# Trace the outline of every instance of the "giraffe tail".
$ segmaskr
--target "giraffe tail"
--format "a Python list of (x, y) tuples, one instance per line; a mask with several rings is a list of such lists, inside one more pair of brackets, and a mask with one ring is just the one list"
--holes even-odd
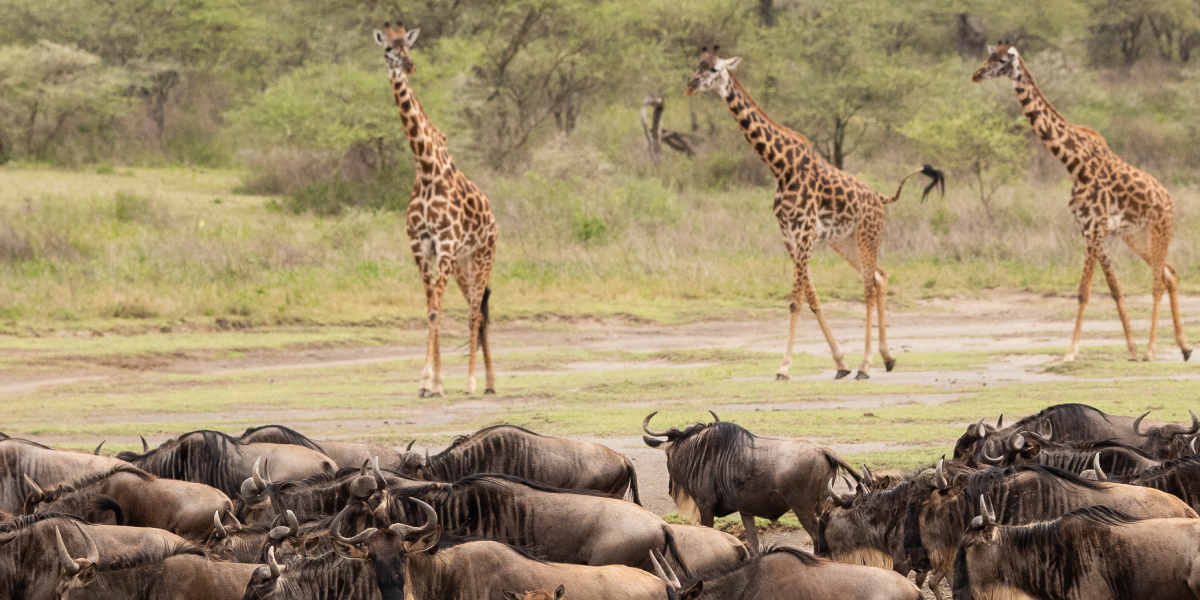
[(485, 334), (486, 328), (489, 321), (489, 307), (488, 309), (490, 294), (490, 287), (485, 287), (481, 304), (481, 313), (482, 317), (479, 332), (479, 337), (482, 338)]
[(943, 171), (939, 170), (926, 163), (921, 169), (915, 170), (907, 175), (902, 179), (894, 196), (883, 200), (883, 204), (889, 204), (898, 200), (905, 184), (910, 177), (919, 174), (927, 175), (931, 180), (930, 182), (924, 189), (921, 201), (924, 202), (927, 197), (933, 189), (938, 188), (942, 196), (944, 196), (945, 190), (945, 176)]

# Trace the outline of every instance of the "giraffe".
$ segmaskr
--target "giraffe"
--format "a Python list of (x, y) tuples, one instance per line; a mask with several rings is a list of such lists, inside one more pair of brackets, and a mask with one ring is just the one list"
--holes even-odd
[(1178, 272), (1165, 261), (1175, 224), (1174, 202), (1168, 190), (1152, 176), (1131, 166), (1116, 155), (1097, 131), (1071, 123), (1049, 103), (1036, 84), (1017, 49), (1002, 41), (996, 46), (988, 46), (988, 56), (972, 77), (972, 82), (1001, 77), (1009, 78), (1024, 113), (1034, 132), (1050, 152), (1064, 164), (1074, 180), (1069, 207), (1080, 225), (1086, 245), (1086, 256), (1078, 296), (1078, 312), (1071, 344), (1063, 361), (1073, 361), (1078, 357), (1084, 312), (1089, 299), (1095, 264), (1100, 264), (1115, 302), (1127, 342), (1130, 360), (1138, 360), (1137, 349), (1120, 286), (1103, 244), (1111, 236), (1120, 236), (1130, 248), (1151, 267), (1153, 278), (1153, 305), (1148, 345), (1143, 360), (1154, 360), (1161, 299), (1164, 289), (1168, 291), (1176, 341), (1186, 362), (1193, 350), (1188, 344), (1182, 326), (1178, 303)]
[(494, 393), (495, 377), (487, 334), (489, 289), (488, 284), (496, 250), (498, 227), (485, 194), (457, 168), (448, 150), (445, 135), (429, 120), (410, 85), (409, 77), (416, 69), (409, 51), (419, 35), (419, 28), (407, 32), (402, 22), (394, 28), (386, 22), (383, 31), (374, 30), (374, 39), (384, 50), (392, 90), (417, 168), (412, 192), (406, 214), (406, 228), (413, 254), (425, 288), (429, 323), (425, 360), (419, 391), (420, 397), (439, 397), (443, 395), (443, 378), (439, 337), (443, 296), (449, 277), (453, 275), (469, 306), (469, 358), (466, 394), (473, 394), (476, 388), (476, 350), (481, 346), (486, 375), (485, 395)]
[(850, 373), (838, 344), (822, 313), (809, 268), (810, 255), (816, 242), (826, 242), (863, 277), (866, 312), (866, 338), (863, 359), (855, 379), (868, 379), (872, 361), (872, 312), (877, 309), (879, 350), (887, 371), (892, 371), (896, 360), (886, 344), (886, 304), (887, 274), (876, 265), (885, 215), (884, 205), (897, 201), (907, 179), (920, 172), (932, 178), (922, 199), (937, 185), (945, 186), (943, 174), (929, 165), (908, 174), (902, 179), (894, 196), (886, 197), (872, 189), (860, 178), (834, 167), (821, 158), (803, 135), (773, 121), (746, 92), (732, 72), (742, 59), (735, 57), (722, 59), (717, 56), (718, 46), (711, 51), (702, 49), (699, 63), (687, 84), (686, 92), (690, 97), (697, 91), (715, 91), (727, 104), (749, 143), (772, 171), (777, 181), (773, 210), (782, 232), (785, 246), (795, 265), (790, 307), (790, 322), (785, 356), (776, 376), (777, 380), (787, 380), (792, 361), (796, 328), (802, 302), (807, 301), (829, 345), (837, 368), (836, 379), (841, 379)]

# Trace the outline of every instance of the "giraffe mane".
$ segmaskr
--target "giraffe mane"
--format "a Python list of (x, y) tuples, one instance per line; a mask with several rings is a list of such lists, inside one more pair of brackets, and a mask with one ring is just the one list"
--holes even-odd
[(1080, 125), (1076, 125), (1077, 131), (1085, 135), (1092, 136), (1107, 148), (1106, 138), (1096, 130), (1092, 128)]
[(740, 91), (742, 95), (751, 106), (769, 124), (781, 130), (788, 132), (798, 138), (800, 142), (807, 145), (811, 145), (808, 139), (801, 133), (779, 123), (769, 116), (769, 114), (758, 105), (755, 99), (747, 92), (733, 73), (728, 73), (732, 83)]

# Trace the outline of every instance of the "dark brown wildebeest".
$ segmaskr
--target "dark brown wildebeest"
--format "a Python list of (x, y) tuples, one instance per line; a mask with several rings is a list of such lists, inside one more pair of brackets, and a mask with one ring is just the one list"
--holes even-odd
[(1102, 452), (1109, 471), (1124, 476), (1131, 476), (1159, 465), (1160, 461), (1152, 458), (1139, 449), (1115, 441), (1053, 442), (1036, 433), (1025, 432), (1016, 434), (1001, 443), (990, 444), (990, 448), (1004, 450), (1001, 454), (992, 457), (986, 448), (978, 457), (985, 467), (1032, 463), (1055, 467), (1077, 473), (1091, 466), (1094, 455)]
[(237, 523), (227, 525), (221, 522), (219, 515), (214, 515), (214, 529), (212, 535), (203, 544), (204, 549), (215, 557), (234, 562), (266, 564), (268, 551), (273, 551), (278, 560), (286, 561), (294, 557), (314, 557), (332, 550), (328, 534), (332, 517), (328, 516), (301, 523), (292, 512), (288, 511), (285, 517), (278, 520), (279, 525), (271, 524), (244, 525)]
[(548, 563), (531, 557), (509, 546), (491, 541), (443, 540), (435, 510), (422, 505), (424, 525), (417, 527), (397, 523), (384, 527), (367, 529), (347, 538), (341, 530), (347, 512), (340, 513), (331, 526), (331, 537), (338, 553), (345, 557), (372, 562), (382, 600), (400, 600), (404, 598), (436, 598), (440, 600), (504, 600), (503, 590), (548, 588), (564, 584), (571, 589), (571, 600), (676, 600), (674, 590), (658, 578), (642, 570), (620, 565), (592, 566)]
[(358, 469), (342, 469), (335, 473), (320, 473), (299, 481), (270, 482), (261, 476), (259, 469), (255, 467), (250, 478), (243, 482), (235, 504), (234, 516), (249, 525), (275, 520), (287, 510), (291, 510), (302, 520), (337, 514), (351, 498), (366, 498), (379, 489), (416, 483), (389, 472), (380, 471), (377, 464), (369, 471), (365, 461)]
[(436, 482), (412, 487), (390, 489), (380, 497), (373, 512), (378, 516), (386, 511), (386, 522), (409, 522), (410, 498), (435, 507), (440, 524), (451, 533), (476, 539), (488, 539), (518, 546), (536, 547), (540, 556), (555, 562), (592, 565), (625, 565), (649, 570), (648, 554), (653, 548), (670, 554), (677, 564), (687, 564), (679, 556), (672, 532), (663, 519), (639, 506), (612, 496), (589, 491), (560, 489), (506, 475), (472, 475), (453, 484)]
[[(402, 463), (403, 452), (375, 444), (334, 441), (316, 441), (290, 428), (280, 425), (267, 425), (247, 429), (238, 439), (244, 443), (262, 443), (287, 444), (303, 446), (324, 454), (336, 462), (339, 468), (358, 468), (363, 462), (378, 458), (384, 469), (399, 470)], [(408, 445), (410, 450), (415, 440)]]
[(627, 457), (605, 446), (588, 442), (545, 436), (511, 425), (499, 425), (482, 429), (470, 435), (456, 438), (447, 449), (437, 455), (425, 456), (410, 451), (405, 453), (400, 473), (407, 476), (431, 481), (454, 482), (471, 475), (487, 473), (508, 475), (562, 489), (590, 490), (624, 497), (628, 490), (632, 501), (640, 505), (635, 469)]
[(643, 429), (648, 435), (642, 437), (648, 445), (666, 451), (670, 493), (681, 513), (711, 528), (715, 519), (739, 511), (746, 532), (748, 548), (757, 553), (758, 541), (754, 517), (761, 517), (774, 521), (791, 509), (807, 531), (814, 537), (817, 530), (817, 511), (827, 496), (826, 482), (837, 474), (839, 468), (846, 470), (857, 480), (861, 477), (838, 454), (823, 446), (809, 442), (757, 437), (738, 425), (721, 421), (714, 412), (715, 423), (690, 425), (682, 431), (673, 426), (662, 432), (651, 431), (648, 426), (657, 411), (644, 418)]
[(1122, 483), (1156, 489), (1170, 494), (1182, 500), (1200, 514), (1200, 456), (1194, 455), (1163, 462), (1158, 466), (1142, 471), (1130, 476), (1109, 475), (1102, 466), (1101, 453), (1094, 455), (1092, 468), (1084, 471), (1081, 476), (1086, 479)]
[(1121, 600), (1152, 597), (1157, 600), (1194, 600), (1200, 597), (1200, 520), (1171, 518), (1153, 519), (1132, 516), (1107, 506), (1096, 506), (1075, 510), (1056, 520), (1020, 526), (1000, 526), (995, 515), (985, 505), (964, 535), (959, 549), (954, 580), (955, 600), (1052, 598), (1067, 600)]
[(20, 515), (24, 503), (31, 489), (27, 487), (27, 478), (43, 489), (48, 489), (63, 482), (76, 480), (89, 475), (104, 472), (123, 463), (115, 458), (55, 450), (26, 440), (12, 438), (0, 441), (0, 511)]
[(295, 558), (280, 566), (272, 549), (267, 552), (266, 565), (256, 568), (240, 597), (244, 600), (381, 600), (373, 563), (367, 561), (347, 559), (331, 552), (310, 558)]
[(559, 585), (553, 592), (543, 589), (528, 591), (523, 594), (506, 590), (503, 590), (503, 597), (507, 600), (562, 600), (565, 595), (565, 586)]
[(241, 484), (252, 477), (254, 465), (260, 462), (269, 479), (272, 474), (281, 481), (301, 480), (318, 473), (331, 473), (337, 471), (337, 465), (324, 454), (302, 446), (264, 443), (245, 444), (221, 432), (202, 430), (188, 433), (143, 453), (121, 452), (118, 457), (155, 476), (207, 484), (233, 498), (241, 489)]
[(978, 498), (983, 495), (996, 499), (1000, 523), (1021, 524), (1052, 519), (1077, 508), (1095, 505), (1106, 505), (1138, 516), (1196, 518), (1198, 514), (1180, 499), (1158, 490), (1136, 486), (1089, 481), (1067, 471), (1033, 464), (991, 469), (949, 479), (944, 475), (944, 463), (939, 463), (938, 468), (914, 480), (917, 485), (908, 506), (905, 525), (905, 546), (907, 561), (911, 567), (938, 573), (951, 573), (956, 550), (967, 525), (978, 513)]
[(112, 510), (114, 517), (112, 524), (139, 527), (154, 527), (171, 532), (193, 541), (202, 540), (212, 529), (211, 515), (215, 512), (224, 513), (233, 507), (227, 495), (207, 485), (183, 481), (157, 478), (128, 464), (120, 464), (105, 472), (91, 475), (44, 492), (31, 481), (26, 481), (31, 490), (24, 507), (25, 514), (37, 512), (53, 512), (77, 515), (93, 522), (104, 522), (98, 514)]

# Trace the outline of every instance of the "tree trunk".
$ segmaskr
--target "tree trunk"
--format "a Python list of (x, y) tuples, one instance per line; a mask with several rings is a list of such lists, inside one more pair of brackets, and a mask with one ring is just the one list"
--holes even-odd
[[(649, 154), (652, 162), (656, 165), (660, 164), (661, 158), (662, 136), (661, 122), (664, 109), (664, 103), (662, 97), (649, 96), (643, 99), (641, 111), (641, 121), (644, 133), (647, 139)], [(652, 117), (647, 121), (647, 106), (653, 107)]]
[(759, 0), (759, 7), (758, 9), (761, 25), (769, 28), (774, 27), (776, 23), (774, 5), (774, 0)]

